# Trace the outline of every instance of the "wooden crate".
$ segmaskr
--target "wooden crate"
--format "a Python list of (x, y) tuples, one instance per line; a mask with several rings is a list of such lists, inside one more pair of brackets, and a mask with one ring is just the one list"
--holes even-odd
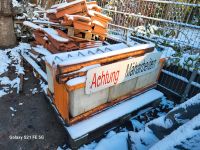
[[(71, 65), (62, 65), (58, 64), (57, 66), (52, 66), (47, 61), (46, 63), (47, 69), (49, 73), (48, 77), (50, 85), (49, 86), (49, 94), (53, 96), (55, 105), (64, 119), (67, 124), (70, 125), (85, 119), (98, 112), (122, 101), (125, 99), (153, 86), (155, 86), (161, 69), (164, 62), (163, 60), (160, 60), (160, 64), (156, 71), (151, 74), (147, 74), (136, 79), (134, 87), (127, 90), (121, 90), (129, 84), (128, 82), (124, 85), (119, 84), (99, 93), (92, 95), (85, 95), (84, 91), (86, 83), (78, 83), (74, 85), (69, 85), (65, 83), (74, 78), (84, 76), (87, 74), (87, 71), (77, 71), (82, 68), (93, 65), (98, 64), (111, 64), (114, 62), (124, 60), (131, 57), (138, 57), (153, 51), (153, 48), (146, 49), (142, 49), (128, 53), (117, 55), (99, 59), (93, 60), (89, 60), (84, 62)], [(94, 105), (88, 108), (83, 111), (77, 112), (73, 112), (70, 110), (70, 106), (75, 105), (74, 109), (82, 103), (76, 104), (77, 103), (72, 104), (73, 96), (76, 100), (82, 97), (87, 99), (88, 103), (92, 102), (93, 97), (101, 97), (103, 93), (105, 99), (101, 99), (100, 102), (97, 100), (98, 105)], [(147, 81), (143, 83), (145, 84), (141, 84), (140, 80)], [(76, 95), (80, 95), (77, 98)], [(151, 78), (151, 80), (147, 80)]]

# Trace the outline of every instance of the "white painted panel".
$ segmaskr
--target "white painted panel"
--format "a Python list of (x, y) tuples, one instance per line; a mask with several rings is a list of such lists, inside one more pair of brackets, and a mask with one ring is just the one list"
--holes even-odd
[(98, 92), (94, 93), (90, 95), (86, 95), (84, 91), (85, 91), (83, 87), (82, 89), (78, 89), (70, 92), (70, 102), (69, 100), (70, 106), (70, 114), (74, 117), (92, 109), (102, 104), (106, 103), (108, 99), (108, 95), (109, 89), (105, 89)]
[(136, 90), (142, 88), (143, 88), (148, 85), (155, 83), (157, 81), (158, 75), (160, 71), (160, 66), (161, 65), (157, 66), (156, 70), (148, 73), (139, 77), (138, 78), (136, 86), (134, 90)]
[(115, 99), (125, 95), (133, 91), (134, 91), (137, 81), (138, 77), (133, 79), (119, 84), (111, 87), (109, 89), (109, 98), (108, 102), (109, 101), (115, 100)]
[(87, 72), (86, 83), (86, 94), (89, 94), (94, 93), (101, 90), (121, 83), (132, 79), (153, 71), (157, 68), (161, 54), (160, 52), (152, 52), (140, 57), (132, 58), (122, 61), (99, 67), (92, 69)]

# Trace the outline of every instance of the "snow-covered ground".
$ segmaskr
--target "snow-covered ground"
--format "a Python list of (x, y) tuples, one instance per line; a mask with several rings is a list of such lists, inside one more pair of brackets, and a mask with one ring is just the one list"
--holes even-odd
[(20, 45), (12, 49), (0, 50), (0, 88), (0, 97), (7, 94), (12, 93), (14, 89), (19, 93), (20, 75), (23, 74), (24, 74), (24, 68), (19, 64), (21, 64), (21, 60), (20, 51), (24, 51), (31, 48), (29, 44), (21, 43)]
[[(162, 148), (162, 150), (166, 150), (181, 149), (199, 150), (200, 146), (200, 114), (199, 114), (190, 121), (189, 121), (180, 127), (176, 130), (171, 133), (171, 134), (167, 136), (163, 139), (154, 145), (152, 146), (150, 150), (160, 150), (161, 146)], [(166, 146), (163, 146), (164, 145)]]
[[(195, 117), (195, 113), (193, 114), (194, 116), (190, 115), (190, 113), (188, 116), (189, 111), (189, 107), (194, 108), (192, 107), (199, 106), (200, 102), (200, 94), (197, 94), (197, 95), (185, 102), (185, 103), (181, 104), (173, 109), (166, 115), (153, 120), (145, 125), (145, 128), (137, 133), (135, 132), (131, 132), (129, 133), (131, 138), (132, 144), (133, 149), (139, 150), (156, 149), (160, 149), (162, 146), (162, 149), (174, 149), (176, 148), (172, 146), (184, 144), (180, 142), (182, 141), (186, 141), (185, 142), (189, 139), (193, 137), (198, 137), (200, 133), (199, 128), (199, 122), (200, 124), (199, 115), (196, 111), (197, 117)], [(192, 146), (196, 147), (200, 147), (200, 143), (194, 143), (190, 142), (192, 143), (185, 143), (185, 147), (186, 146), (192, 144)], [(168, 135), (168, 131), (170, 133), (171, 129), (175, 128), (179, 127), (177, 126), (181, 126), (176, 130), (172, 132), (172, 133)], [(163, 140), (162, 138), (157, 135), (163, 135)], [(191, 120), (189, 119), (193, 117), (195, 118)], [(196, 109), (191, 110), (195, 112), (195, 110)], [(196, 131), (193, 130), (196, 128)], [(162, 139), (161, 141), (158, 140)], [(187, 147), (184, 148), (188, 149)]]
[[(30, 45), (26, 43), (20, 43), (17, 47), (10, 49), (0, 50), (0, 91), (0, 98), (5, 95), (11, 93), (13, 93), (13, 91), (16, 91), (16, 93), (19, 93), (20, 87), (20, 75), (25, 75), (24, 68), (21, 63), (22, 59), (21, 53), (24, 53), (31, 49)], [(46, 86), (42, 80), (40, 82), (41, 88), (46, 88)], [(31, 91), (34, 95), (37, 92), (39, 92), (35, 89), (31, 89)], [(29, 79), (24, 78), (24, 80), (28, 80)]]
[[(155, 150), (166, 149), (164, 150), (181, 149), (189, 149), (198, 150), (200, 146), (200, 113), (191, 120), (186, 119), (186, 120), (179, 119), (179, 114), (175, 115), (177, 121), (182, 123), (182, 125), (170, 134), (161, 140), (160, 140), (149, 127), (153, 124), (155, 124), (159, 126), (167, 129), (172, 127), (173, 123), (170, 119), (166, 119), (167, 113), (162, 113), (160, 117), (149, 122), (142, 122), (142, 123), (135, 119), (132, 119), (133, 126), (139, 129), (139, 132), (127, 131), (126, 129), (122, 129), (121, 132), (116, 133), (115, 131), (111, 131), (102, 139), (98, 142), (93, 142), (90, 144), (82, 146), (79, 150), (128, 150), (128, 145), (127, 138), (131, 139), (132, 149), (137, 150), (146, 150), (150, 149)], [(168, 114), (181, 108), (187, 110), (188, 107), (200, 104), (200, 93), (189, 100), (171, 110)], [(167, 106), (171, 108), (173, 107), (173, 103), (163, 98), (162, 103), (163, 107)], [(60, 147), (56, 150), (61, 150), (65, 149), (69, 150), (65, 144), (63, 148)]]
[[(126, 128), (122, 128), (119, 132), (113, 131), (111, 131), (105, 135), (106, 136), (99, 141), (100, 142), (95, 142), (95, 141), (89, 144), (85, 145), (84, 145), (79, 149), (82, 150), (128, 150), (128, 147), (127, 140), (129, 132)], [(169, 110), (173, 108), (174, 107), (174, 103), (173, 102), (166, 99), (166, 97), (163, 97), (161, 103), (159, 107), (154, 109), (154, 108), (151, 107), (138, 113), (138, 117), (134, 118), (131, 119), (134, 131), (138, 131), (137, 132), (143, 129), (144, 129), (146, 123), (152, 120), (153, 118), (152, 114), (153, 115), (156, 112), (160, 112), (156, 115), (159, 116), (157, 117), (166, 115), (166, 112), (163, 110)], [(61, 147), (59, 146), (57, 150), (69, 150), (66, 145), (65, 145)]]

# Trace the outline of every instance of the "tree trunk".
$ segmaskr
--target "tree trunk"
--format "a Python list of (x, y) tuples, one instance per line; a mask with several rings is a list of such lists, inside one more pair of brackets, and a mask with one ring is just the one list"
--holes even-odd
[(12, 4), (11, 0), (1, 0), (0, 3), (0, 39), (1, 37), (0, 42), (0, 48), (6, 48), (13, 47), (16, 43), (16, 37), (14, 31), (14, 25), (12, 13)]

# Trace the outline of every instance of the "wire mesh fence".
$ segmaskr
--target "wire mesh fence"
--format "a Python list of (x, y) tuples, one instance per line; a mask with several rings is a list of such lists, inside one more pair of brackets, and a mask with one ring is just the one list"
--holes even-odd
[(187, 47), (187, 50), (190, 50), (191, 53), (197, 53), (200, 49), (200, 1), (196, 0), (176, 0), (172, 1), (156, 0), (111, 0), (108, 2), (104, 1), (100, 1), (99, 5), (103, 7), (104, 12), (108, 15), (114, 19), (109, 26), (109, 33), (127, 40), (127, 36), (132, 35), (164, 44), (178, 45), (183, 47)]
[[(186, 51), (191, 54), (195, 54), (200, 53), (200, 1), (198, 0), (158, 0), (111, 0), (109, 1), (100, 1), (99, 4), (103, 9), (104, 13), (113, 18), (113, 21), (109, 25), (109, 33), (117, 38), (122, 39), (128, 43), (131, 38), (130, 37), (138, 38), (154, 42), (163, 46), (169, 46), (178, 47), (180, 51)], [(172, 64), (163, 68), (161, 75), (159, 79), (159, 86), (169, 91), (173, 94), (182, 98), (189, 98), (200, 92), (200, 72), (198, 72), (194, 79), (191, 78), (196, 70), (188, 70), (177, 66)]]

